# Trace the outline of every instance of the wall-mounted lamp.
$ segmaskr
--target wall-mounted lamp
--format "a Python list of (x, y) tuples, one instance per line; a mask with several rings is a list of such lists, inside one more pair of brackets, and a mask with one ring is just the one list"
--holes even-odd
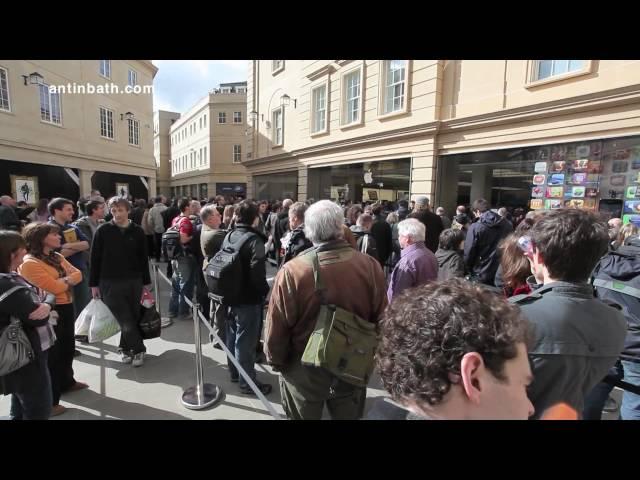
[[(290, 103), (291, 99), (289, 95), (285, 94), (281, 96), (281, 105), (282, 107), (286, 107), (290, 105)], [(294, 104), (294, 108), (298, 107), (297, 106), (297, 99), (295, 99), (293, 100)]]
[(121, 114), (121, 120), (124, 120), (125, 116), (128, 120), (134, 118), (134, 114), (131, 112), (126, 112), (125, 114)]
[(34, 85), (38, 85), (42, 84), (44, 79), (42, 75), (37, 72), (34, 72), (28, 75), (22, 75), (22, 76), (24, 80), (24, 85), (28, 85), (29, 84)]

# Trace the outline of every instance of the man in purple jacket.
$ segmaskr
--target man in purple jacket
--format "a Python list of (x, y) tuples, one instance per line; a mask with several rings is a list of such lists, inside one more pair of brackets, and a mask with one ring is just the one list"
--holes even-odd
[(398, 223), (398, 235), (401, 248), (401, 258), (393, 270), (387, 293), (389, 303), (404, 290), (437, 280), (438, 264), (436, 257), (425, 245), (425, 237), (426, 229), (424, 224), (416, 219), (411, 218)]

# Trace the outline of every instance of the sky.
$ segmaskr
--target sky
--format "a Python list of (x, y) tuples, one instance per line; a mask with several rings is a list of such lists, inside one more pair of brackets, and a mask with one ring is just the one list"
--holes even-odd
[(211, 90), (218, 87), (220, 83), (247, 81), (249, 60), (152, 60), (153, 64), (159, 69), (154, 80), (154, 110), (165, 110), (184, 113)]

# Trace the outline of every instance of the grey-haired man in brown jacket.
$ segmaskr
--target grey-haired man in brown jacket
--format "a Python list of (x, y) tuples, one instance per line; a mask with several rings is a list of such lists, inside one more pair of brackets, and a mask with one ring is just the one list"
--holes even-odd
[[(309, 338), (314, 329), (321, 302), (320, 295), (316, 292), (312, 263), (314, 253), (308, 250), (284, 265), (277, 274), (271, 294), (267, 322), (265, 351), (268, 362), (281, 373), (280, 384), (283, 407), (289, 419), (321, 419), (325, 401), (332, 419), (359, 419), (363, 414), (367, 388), (354, 386), (339, 379), (325, 369), (301, 365), (301, 358)], [(326, 301), (349, 311), (370, 322), (377, 323), (387, 305), (385, 279), (379, 263), (374, 259), (353, 249), (343, 238), (343, 213), (339, 206), (326, 200), (314, 204), (305, 212), (305, 234), (312, 242), (318, 255), (322, 281), (326, 289)]]

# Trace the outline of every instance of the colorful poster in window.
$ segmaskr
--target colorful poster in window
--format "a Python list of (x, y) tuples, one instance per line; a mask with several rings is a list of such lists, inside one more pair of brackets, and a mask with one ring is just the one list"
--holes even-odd
[(582, 185), (586, 182), (587, 178), (587, 174), (585, 173), (574, 173), (570, 178), (570, 183), (574, 185)]
[(581, 145), (576, 148), (576, 156), (579, 158), (584, 158), (589, 157), (591, 149), (589, 145)]
[(559, 199), (551, 199), (545, 201), (545, 208), (548, 209), (558, 209), (562, 208), (563, 204), (563, 201)]
[(563, 172), (565, 168), (565, 162), (563, 161), (554, 161), (553, 163), (552, 161), (550, 173), (556, 173)]
[(579, 186), (572, 188), (571, 195), (574, 198), (583, 198), (585, 195), (585, 187)]
[(567, 208), (583, 208), (584, 204), (584, 200), (580, 199), (569, 199), (571, 200), (566, 200), (563, 205)]
[(629, 158), (631, 153), (629, 149), (622, 149), (620, 150), (616, 150), (613, 155), (613, 159), (616, 160), (624, 160)]
[(588, 170), (589, 164), (589, 160), (587, 159), (577, 159), (579, 160), (574, 160), (572, 163), (572, 167), (575, 172), (585, 172)]
[(627, 225), (625, 224), (631, 223), (639, 227), (640, 227), (640, 215), (632, 214), (624, 214), (622, 218), (623, 224)]
[(116, 195), (120, 197), (127, 198), (128, 198), (129, 192), (129, 185), (126, 183), (116, 183)]
[(539, 173), (546, 173), (547, 171), (547, 163), (545, 162), (536, 162), (534, 166), (534, 172)]
[(627, 187), (625, 197), (628, 199), (633, 199), (638, 197), (639, 189), (637, 186), (629, 186), (631, 187)]
[(530, 202), (530, 207), (532, 210), (543, 209), (544, 207), (544, 200), (540, 199), (531, 199)]
[(595, 210), (596, 206), (596, 199), (594, 198), (586, 198), (584, 201), (584, 203), (582, 208), (590, 210)]
[(629, 183), (632, 184), (640, 184), (640, 172), (636, 172), (629, 176)]
[(596, 188), (590, 187), (585, 189), (585, 197), (597, 197), (598, 195), (598, 189)]
[(640, 200), (631, 200), (633, 201), (626, 200), (624, 203), (624, 213), (639, 214), (640, 214)]
[(545, 175), (537, 174), (539, 175), (534, 175), (533, 180), (533, 185), (544, 185), (546, 181), (546, 177)]
[(531, 198), (544, 198), (545, 194), (545, 187), (543, 186), (536, 186), (532, 188)]
[(548, 187), (546, 193), (546, 197), (549, 198), (562, 198), (564, 193), (564, 190), (562, 186), (558, 186), (560, 187)]
[(613, 187), (621, 187), (625, 185), (626, 181), (626, 176), (622, 175), (612, 175), (609, 179), (609, 185)]
[(564, 183), (565, 175), (563, 174), (552, 174), (549, 179), (549, 185), (563, 185)]
[(625, 161), (614, 161), (612, 164), (612, 173), (625, 173), (628, 171), (629, 167), (629, 162)]
[(566, 150), (566, 156), (565, 160), (569, 161), (573, 161), (577, 158), (576, 153), (576, 147), (571, 145), (569, 145)]
[(598, 161), (589, 161), (588, 163), (587, 172), (590, 174), (599, 174), (603, 172), (603, 166), (602, 162)]

